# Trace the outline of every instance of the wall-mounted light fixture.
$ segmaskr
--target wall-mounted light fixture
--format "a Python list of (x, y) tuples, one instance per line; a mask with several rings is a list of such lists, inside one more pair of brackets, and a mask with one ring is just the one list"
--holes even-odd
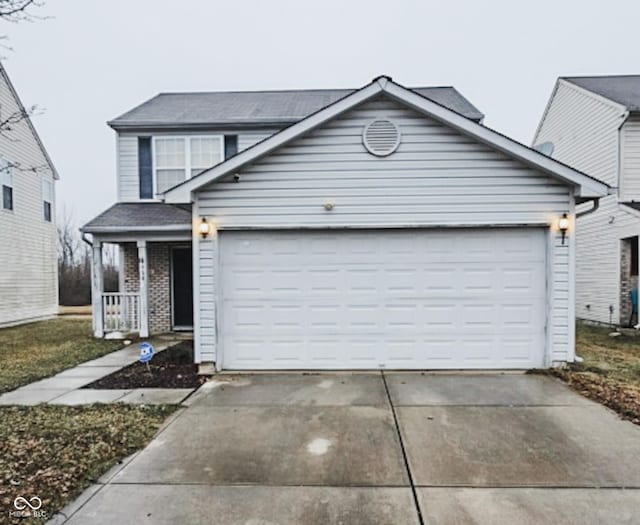
[(561, 233), (562, 237), (562, 243), (564, 246), (567, 230), (568, 232), (569, 226), (569, 219), (566, 213), (564, 213), (560, 218), (558, 223), (558, 227)]
[(212, 230), (212, 226), (210, 222), (209, 223), (206, 217), (202, 217), (200, 222), (198, 225), (198, 232), (203, 239), (207, 238), (209, 234), (210, 234)]

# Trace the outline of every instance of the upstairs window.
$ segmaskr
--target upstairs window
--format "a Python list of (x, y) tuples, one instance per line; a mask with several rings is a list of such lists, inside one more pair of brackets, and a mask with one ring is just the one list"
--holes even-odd
[(44, 220), (48, 222), (52, 222), (53, 191), (53, 184), (52, 180), (46, 178), (42, 180), (42, 189), (43, 211), (43, 216)]
[(5, 159), (0, 158), (0, 180), (2, 187), (2, 207), (6, 210), (14, 210), (13, 187), (13, 168), (10, 162)]
[(221, 136), (192, 136), (188, 137), (155, 137), (153, 142), (155, 193), (161, 193), (208, 168), (212, 167), (223, 160), (223, 141)]

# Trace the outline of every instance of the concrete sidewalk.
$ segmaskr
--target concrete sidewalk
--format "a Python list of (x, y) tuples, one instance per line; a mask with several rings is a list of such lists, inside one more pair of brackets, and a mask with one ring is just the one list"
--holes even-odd
[[(118, 402), (144, 404), (178, 404), (188, 396), (195, 389), (175, 389), (145, 388), (124, 390), (94, 389), (81, 388), (136, 362), (140, 356), (139, 345), (132, 345), (86, 362), (49, 377), (0, 395), (0, 405), (16, 405), (29, 406), (42, 403), (64, 405), (75, 405), (95, 403), (111, 403)], [(174, 341), (154, 342), (156, 354), (177, 343)]]

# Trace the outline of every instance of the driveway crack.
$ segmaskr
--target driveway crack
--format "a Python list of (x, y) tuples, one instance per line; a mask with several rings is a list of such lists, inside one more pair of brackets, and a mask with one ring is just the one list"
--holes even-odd
[(415, 484), (409, 464), (408, 458), (400, 429), (399, 423), (394, 405), (392, 401), (384, 371), (381, 371), (381, 375), (383, 382), (387, 398), (392, 414), (404, 462), (408, 476), (413, 497), (417, 513), (419, 524), (424, 525), (424, 521), (422, 515)]

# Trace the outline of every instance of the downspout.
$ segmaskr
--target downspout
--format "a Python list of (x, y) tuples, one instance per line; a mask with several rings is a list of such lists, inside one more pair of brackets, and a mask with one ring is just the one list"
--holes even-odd
[[(579, 212), (576, 213), (576, 219), (593, 213), (599, 209), (600, 197), (592, 200), (593, 205), (590, 209)], [(574, 361), (579, 364), (584, 362), (584, 358), (574, 353)]]

